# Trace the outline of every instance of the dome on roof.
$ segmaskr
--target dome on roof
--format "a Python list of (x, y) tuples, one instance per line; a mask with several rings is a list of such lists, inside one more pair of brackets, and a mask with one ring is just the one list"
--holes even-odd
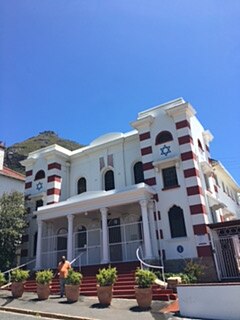
[(109, 133), (101, 136), (94, 140), (90, 143), (90, 146), (94, 146), (100, 144), (108, 142), (112, 140), (114, 140), (118, 138), (121, 138), (123, 135), (123, 133), (119, 132), (111, 132), (113, 133)]

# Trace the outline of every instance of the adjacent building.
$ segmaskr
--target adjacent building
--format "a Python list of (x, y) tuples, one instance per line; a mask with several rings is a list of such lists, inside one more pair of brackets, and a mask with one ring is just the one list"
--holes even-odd
[(0, 197), (5, 193), (10, 193), (14, 191), (18, 191), (19, 192), (24, 193), (25, 185), (25, 176), (15, 171), (8, 168), (8, 167), (4, 166), (4, 157), (5, 149), (4, 145), (0, 142)]
[(70, 261), (79, 256), (77, 263), (84, 265), (119, 262), (126, 262), (136, 260), (136, 249), (142, 245), (145, 260), (164, 261), (165, 265), (178, 265), (183, 259), (192, 258), (201, 259), (210, 268), (214, 269), (213, 252), (209, 225), (234, 220), (240, 217), (239, 194), (239, 186), (225, 169), (221, 163), (211, 158), (210, 145), (213, 137), (209, 130), (205, 130), (197, 118), (195, 109), (181, 98), (138, 113), (137, 119), (131, 123), (133, 130), (126, 133), (109, 133), (98, 138), (87, 146), (74, 151), (55, 145), (30, 153), (27, 159), (21, 162), (26, 168), (25, 194), (28, 211), (29, 228), (23, 242), (22, 255), (23, 261), (36, 258), (36, 269), (47, 268), (55, 268), (60, 256), (64, 254)]

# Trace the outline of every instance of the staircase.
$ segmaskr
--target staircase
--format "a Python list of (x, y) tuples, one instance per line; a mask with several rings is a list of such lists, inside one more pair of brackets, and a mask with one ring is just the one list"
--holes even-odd
[[(110, 264), (117, 268), (118, 274), (118, 278), (113, 288), (113, 298), (120, 298), (135, 299), (135, 288), (134, 290), (135, 283), (134, 274), (137, 267), (139, 267), (139, 262), (129, 262), (131, 263), (126, 263)], [(83, 275), (83, 280), (81, 284), (80, 290), (80, 294), (84, 296), (97, 296), (96, 283), (96, 275), (100, 267), (107, 267), (108, 265), (105, 266), (101, 265), (102, 266), (96, 265), (98, 266), (92, 266), (82, 267), (81, 272)], [(157, 285), (153, 285), (153, 300), (160, 300), (164, 301), (175, 300), (177, 299), (177, 295), (170, 289), (162, 289)], [(36, 292), (36, 284), (35, 280), (31, 279), (25, 283), (25, 292)], [(60, 290), (59, 282), (58, 278), (54, 278), (51, 285), (51, 294), (59, 294)]]

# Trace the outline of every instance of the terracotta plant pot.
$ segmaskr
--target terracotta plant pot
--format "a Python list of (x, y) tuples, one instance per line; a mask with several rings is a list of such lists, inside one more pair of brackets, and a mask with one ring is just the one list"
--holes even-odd
[(78, 301), (79, 296), (80, 286), (78, 285), (67, 285), (66, 283), (65, 288), (65, 293), (67, 300), (67, 301), (71, 302), (75, 302)]
[(113, 286), (101, 286), (97, 285), (97, 292), (99, 303), (105, 305), (110, 305), (112, 300), (112, 290)]
[(148, 288), (143, 288), (135, 287), (135, 294), (138, 305), (141, 309), (149, 309), (151, 307), (152, 297), (152, 287)]
[(41, 284), (37, 283), (37, 291), (38, 299), (41, 300), (47, 300), (50, 294), (50, 285), (48, 284)]
[(12, 295), (15, 299), (16, 298), (22, 297), (24, 290), (24, 283), (22, 282), (13, 282), (11, 286), (11, 289)]

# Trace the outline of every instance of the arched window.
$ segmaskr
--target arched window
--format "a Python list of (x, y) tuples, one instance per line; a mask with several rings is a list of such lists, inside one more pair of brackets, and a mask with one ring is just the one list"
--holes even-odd
[(36, 174), (35, 177), (35, 181), (38, 180), (45, 178), (45, 172), (43, 170), (39, 170)]
[(108, 170), (105, 174), (104, 179), (104, 183), (105, 189), (106, 191), (110, 190), (115, 189), (114, 174), (112, 170)]
[(139, 184), (138, 183), (144, 182), (143, 167), (142, 162), (137, 162), (134, 166), (133, 171), (134, 169), (134, 178), (135, 184)]
[(186, 230), (184, 218), (183, 210), (179, 207), (175, 205), (168, 211), (169, 220), (171, 235), (172, 238), (183, 237), (187, 236), (186, 235)]
[(85, 248), (87, 244), (87, 234), (86, 227), (82, 225), (78, 228), (77, 237), (77, 248)]
[(83, 177), (79, 179), (77, 185), (77, 190), (78, 194), (80, 194), (84, 192), (86, 192), (87, 188), (86, 181), (87, 180)]
[(173, 138), (172, 134), (168, 131), (163, 131), (159, 133), (156, 138), (155, 143), (157, 145), (168, 142), (173, 140)]

